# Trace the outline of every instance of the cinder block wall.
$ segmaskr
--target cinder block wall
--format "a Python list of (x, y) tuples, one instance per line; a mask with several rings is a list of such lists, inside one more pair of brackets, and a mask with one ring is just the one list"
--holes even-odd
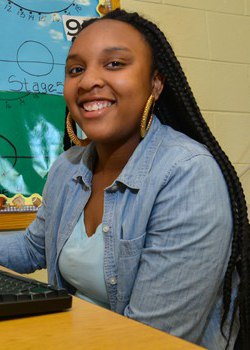
[[(198, 103), (209, 126), (234, 165), (239, 175), (243, 174), (250, 166), (250, 0), (125, 0), (121, 0), (121, 7), (129, 11), (137, 11), (153, 21), (164, 31), (183, 67)], [(250, 213), (250, 169), (241, 178)]]

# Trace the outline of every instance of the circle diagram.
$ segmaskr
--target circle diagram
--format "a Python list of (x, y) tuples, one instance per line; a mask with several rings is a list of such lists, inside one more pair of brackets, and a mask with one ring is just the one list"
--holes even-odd
[[(37, 41), (30, 40), (23, 42), (17, 51), (17, 57), (16, 61), (20, 69), (26, 73), (32, 76), (37, 76), (37, 77), (49, 75), (52, 71), (54, 67), (54, 58), (50, 50), (43, 44)], [(27, 60), (27, 51), (30, 54)], [(41, 57), (43, 57), (43, 61), (41, 61)]]
[(7, 175), (15, 166), (17, 161), (17, 153), (16, 148), (12, 142), (2, 135), (0, 135), (0, 148), (1, 152), (0, 157), (0, 178), (3, 176)]

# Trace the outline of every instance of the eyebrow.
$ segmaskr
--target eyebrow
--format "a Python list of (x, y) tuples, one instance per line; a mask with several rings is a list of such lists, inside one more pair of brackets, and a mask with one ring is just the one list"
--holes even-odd
[[(120, 46), (118, 47), (109, 47), (104, 49), (103, 51), (105, 52), (120, 51), (131, 52), (131, 50), (126, 47)], [(69, 54), (66, 60), (67, 63), (67, 61), (72, 59), (73, 60), (79, 58), (79, 55), (77, 54)]]
[(131, 50), (126, 47), (119, 46), (121, 47), (109, 47), (105, 49), (103, 50), (105, 51), (109, 51), (107, 52), (112, 51), (124, 51), (131, 52)]
[(76, 54), (69, 54), (66, 60), (66, 62), (71, 59), (73, 60), (78, 58), (79, 56)]

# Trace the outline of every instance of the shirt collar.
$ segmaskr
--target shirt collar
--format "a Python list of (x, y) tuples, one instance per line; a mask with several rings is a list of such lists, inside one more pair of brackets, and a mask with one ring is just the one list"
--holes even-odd
[(143, 183), (145, 177), (148, 173), (152, 165), (155, 155), (163, 137), (162, 128), (161, 129), (162, 124), (155, 115), (153, 121), (149, 130), (145, 138), (142, 140), (133, 153), (131, 157), (119, 176), (116, 181), (122, 183), (128, 187), (132, 189), (139, 189)]
[(80, 146), (74, 146), (82, 149), (82, 155), (78, 166), (72, 178), (76, 181), (80, 178), (87, 187), (91, 187), (92, 177), (92, 172), (95, 161), (96, 155), (95, 147), (94, 142), (91, 142), (88, 146), (84, 147), (84, 148)]

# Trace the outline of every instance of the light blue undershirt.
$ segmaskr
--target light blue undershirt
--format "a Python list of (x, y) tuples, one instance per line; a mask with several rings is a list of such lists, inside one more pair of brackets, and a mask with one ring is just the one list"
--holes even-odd
[(90, 237), (87, 235), (84, 223), (84, 213), (82, 213), (72, 233), (62, 250), (59, 259), (59, 269), (61, 274), (65, 280), (77, 289), (76, 296), (93, 303), (106, 308), (110, 308), (104, 275), (104, 243), (102, 229), (102, 224), (98, 225), (96, 232)]

